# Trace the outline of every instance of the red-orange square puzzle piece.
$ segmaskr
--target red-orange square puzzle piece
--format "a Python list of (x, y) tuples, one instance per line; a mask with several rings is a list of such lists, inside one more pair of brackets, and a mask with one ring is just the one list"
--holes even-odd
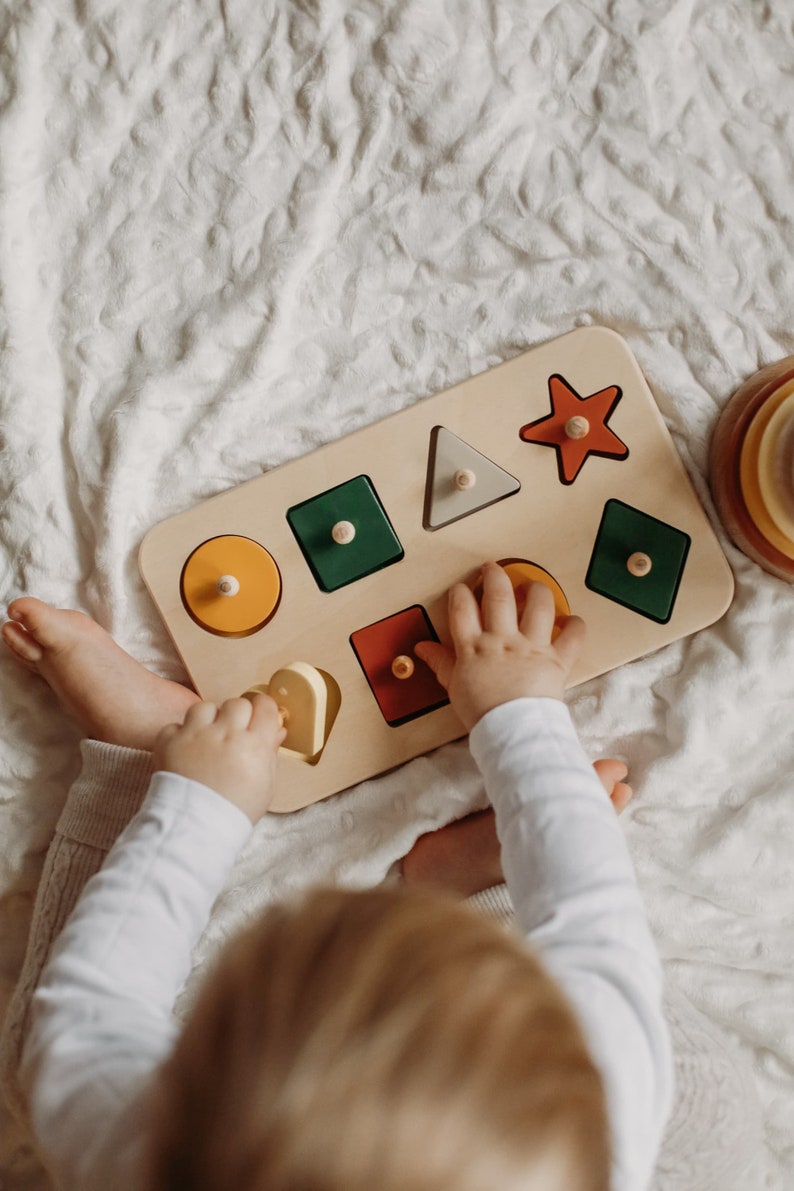
[(552, 412), (544, 417), (522, 427), (519, 433), (521, 439), (526, 442), (552, 446), (556, 449), (559, 475), (561, 483), (572, 484), (590, 454), (622, 460), (628, 457), (629, 448), (606, 424), (622, 396), (622, 391), (618, 385), (609, 386), (585, 398), (580, 397), (561, 375), (555, 373), (548, 380)]
[[(351, 633), (350, 642), (386, 721), (391, 726), (397, 726), (449, 703), (446, 693), (427, 665), (414, 656), (414, 645), (423, 640), (439, 640), (424, 608), (418, 604)], [(405, 671), (409, 672), (403, 678), (397, 675)], [(392, 670), (399, 658), (400, 663)]]

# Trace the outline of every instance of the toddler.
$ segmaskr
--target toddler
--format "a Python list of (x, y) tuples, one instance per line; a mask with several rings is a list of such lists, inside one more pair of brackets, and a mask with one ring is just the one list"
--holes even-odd
[[(277, 748), (284, 736), (274, 703), (264, 694), (214, 705), (146, 671), (86, 617), (25, 599), (12, 603), (2, 637), (20, 661), (45, 678), (86, 730), (82, 773), (69, 795), (42, 877), (30, 948), (4, 1044), (7, 1067), (21, 1050), (19, 1079), (42, 1153), (59, 1186), (79, 1190), (194, 1191), (641, 1191), (649, 1181), (670, 1104), (672, 1067), (668, 1034), (661, 1009), (661, 970), (615, 811), (577, 739), (562, 696), (585, 631), (581, 619), (569, 617), (553, 644), (554, 600), (544, 584), (531, 584), (520, 622), (510, 581), (498, 565), (484, 566), (482, 607), (463, 583), (450, 590), (450, 646), (426, 641), (415, 652), (436, 674), (465, 728), (495, 814), (504, 871), (524, 940), (442, 894), (403, 886), (360, 892), (317, 890), (269, 911), (223, 951), (183, 1029), (172, 1014), (176, 995), (190, 971), (191, 954), (242, 845), (270, 804)], [(95, 870), (72, 912), (72, 892)]]

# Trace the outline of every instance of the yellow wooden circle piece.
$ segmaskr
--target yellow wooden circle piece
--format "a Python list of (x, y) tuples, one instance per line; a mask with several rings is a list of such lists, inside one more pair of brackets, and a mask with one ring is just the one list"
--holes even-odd
[[(249, 635), (261, 629), (274, 615), (281, 597), (281, 577), (274, 559), (263, 546), (249, 538), (235, 535), (223, 535), (204, 541), (188, 558), (183, 569), (180, 586), (183, 602), (191, 617), (205, 630), (223, 636), (237, 637)], [(232, 595), (225, 594), (218, 587), (219, 580), (234, 577), (240, 588)]]
[(761, 445), (766, 431), (774, 415), (794, 392), (794, 381), (789, 381), (769, 397), (760, 408), (748, 427), (741, 450), (739, 471), (742, 495), (749, 514), (762, 536), (786, 557), (794, 559), (794, 541), (781, 531), (771, 517), (763, 496), (759, 478)]
[(550, 588), (554, 597), (555, 613), (555, 625), (552, 635), (552, 641), (560, 633), (563, 619), (570, 615), (570, 606), (561, 586), (548, 571), (534, 563), (523, 560), (513, 560), (500, 563), (510, 579), (517, 597), (519, 618), (523, 612), (526, 596), (522, 588), (528, 581), (540, 581)]

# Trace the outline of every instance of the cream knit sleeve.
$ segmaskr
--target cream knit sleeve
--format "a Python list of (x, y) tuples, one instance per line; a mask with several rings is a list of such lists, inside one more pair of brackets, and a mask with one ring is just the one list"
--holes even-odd
[(17, 1116), (26, 1117), (27, 1111), (17, 1077), (23, 1043), (28, 1031), (30, 1001), (53, 943), (63, 927), (89, 878), (99, 870), (117, 837), (135, 815), (146, 793), (153, 769), (151, 753), (89, 740), (81, 741), (83, 763), (80, 774), (70, 789), (44, 864), (35, 903), (26, 953), (19, 979), (5, 1019), (0, 1046), (0, 1084), (11, 1109)]

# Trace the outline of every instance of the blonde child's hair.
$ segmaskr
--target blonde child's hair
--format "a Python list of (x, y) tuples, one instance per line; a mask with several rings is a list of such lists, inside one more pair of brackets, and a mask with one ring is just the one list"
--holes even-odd
[(608, 1130), (603, 1090), (575, 1018), (560, 989), (518, 937), (444, 896), (405, 889), (380, 888), (366, 892), (315, 890), (295, 904), (276, 907), (226, 948), (161, 1075), (155, 1107), (150, 1186), (159, 1191), (550, 1191), (605, 1191), (609, 1183)]

